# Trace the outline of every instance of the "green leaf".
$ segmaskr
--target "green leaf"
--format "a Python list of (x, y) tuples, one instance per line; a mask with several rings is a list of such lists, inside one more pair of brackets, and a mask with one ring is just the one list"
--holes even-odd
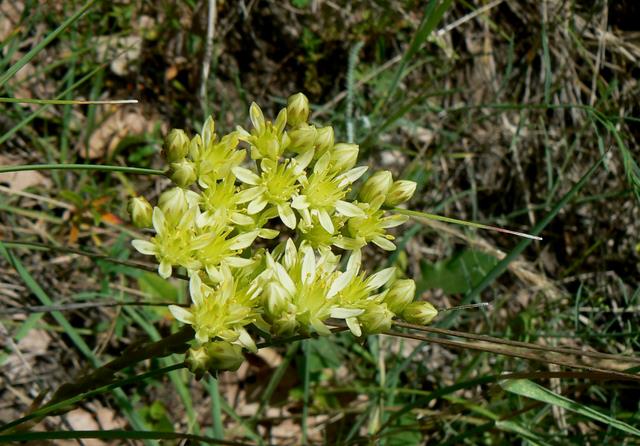
[(318, 373), (327, 368), (336, 369), (340, 367), (344, 362), (343, 358), (337, 345), (330, 339), (322, 338), (308, 340), (309, 354), (309, 372), (313, 374)]
[(145, 272), (138, 279), (139, 287), (141, 291), (150, 295), (159, 300), (178, 302), (182, 294), (171, 282), (158, 276), (157, 274)]
[(412, 413), (409, 412), (404, 414), (399, 418), (397, 427), (403, 429), (400, 431), (395, 431), (388, 437), (386, 445), (390, 446), (403, 446), (418, 445), (422, 444), (422, 435), (420, 431), (414, 428), (419, 424), (416, 418)]
[(549, 404), (554, 405), (579, 414), (588, 418), (604, 423), (613, 428), (621, 430), (629, 434), (640, 436), (640, 430), (628, 424), (596, 410), (565, 397), (557, 394), (548, 389), (528, 380), (522, 379), (517, 380), (506, 380), (499, 383), (502, 388), (509, 392), (532, 399)]
[(449, 259), (432, 264), (423, 262), (422, 267), (422, 278), (417, 285), (420, 290), (439, 288), (448, 294), (464, 293), (470, 290), (479, 283), (486, 274), (498, 263), (498, 259), (492, 256), (480, 251), (469, 249), (465, 249)]

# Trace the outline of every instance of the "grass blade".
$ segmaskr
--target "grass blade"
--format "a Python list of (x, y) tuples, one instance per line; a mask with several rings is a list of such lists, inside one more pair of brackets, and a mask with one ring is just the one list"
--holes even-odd
[(28, 63), (41, 51), (62, 32), (69, 26), (77, 20), (96, 3), (96, 0), (90, 0), (81, 8), (75, 13), (67, 19), (57, 28), (53, 31), (43, 40), (22, 57), (3, 74), (0, 78), (0, 89), (4, 86), (7, 81), (12, 77), (24, 66)]
[(184, 363), (179, 363), (163, 368), (157, 369), (129, 378), (118, 380), (114, 382), (92, 390), (58, 402), (54, 404), (46, 405), (24, 416), (9, 423), (0, 426), (0, 432), (3, 432), (32, 420), (40, 418), (52, 413), (58, 413), (67, 409), (74, 404), (104, 393), (127, 385), (139, 383), (149, 378), (160, 376), (171, 371), (180, 369), (185, 367)]
[(0, 103), (36, 104), (41, 105), (103, 105), (136, 104), (140, 101), (134, 99), (116, 100), (72, 100), (44, 99), (22, 98), (10, 98), (0, 97)]
[(502, 388), (506, 391), (522, 396), (552, 405), (558, 406), (586, 417), (606, 424), (611, 427), (621, 430), (629, 434), (640, 436), (640, 430), (626, 423), (611, 417), (594, 409), (555, 393), (548, 389), (528, 380), (523, 379), (521, 380), (507, 380), (499, 383)]
[(83, 431), (79, 430), (77, 431), (30, 432), (5, 435), (0, 435), (0, 443), (14, 441), (32, 441), (45, 440), (68, 439), (90, 439), (113, 440), (189, 440), (195, 444), (203, 443), (220, 445), (237, 446), (248, 446), (250, 444), (233, 441), (212, 438), (203, 436), (173, 432), (158, 431), (120, 430)]
[[(508, 265), (528, 247), (532, 240), (530, 239), (522, 239), (511, 252), (486, 274), (484, 278), (462, 299), (459, 305), (465, 305), (470, 303), (475, 299), (495, 280), (507, 270)], [(531, 231), (532, 235), (536, 236), (551, 222), (560, 211), (577, 193), (582, 188), (603, 162), (605, 158), (603, 155), (580, 179), (556, 204), (551, 210)], [(451, 326), (456, 318), (456, 313), (452, 312), (437, 325), (445, 328)]]
[[(48, 295), (36, 281), (22, 264), (19, 259), (6, 249), (0, 241), (0, 253), (16, 270), (27, 286), (40, 301), (44, 305), (52, 305), (53, 302)], [(55, 311), (50, 314), (65, 331), (74, 344), (94, 366), (98, 366), (99, 362), (97, 358), (81, 336), (77, 332), (60, 311)], [(132, 407), (127, 396), (120, 388), (115, 393), (116, 398), (131, 422), (136, 429), (145, 429), (146, 425), (137, 412)]]
[(222, 409), (220, 400), (221, 396), (219, 390), (218, 379), (214, 377), (209, 377), (207, 389), (211, 397), (211, 407), (213, 426), (213, 433), (215, 438), (224, 438), (224, 428), (222, 420)]
[(434, 29), (450, 5), (453, 0), (444, 0), (439, 6), (437, 0), (431, 0), (425, 9), (424, 15), (420, 24), (409, 47), (403, 56), (401, 61), (386, 95), (375, 107), (374, 114), (385, 106), (394, 93), (397, 88), (404, 71), (408, 63), (426, 40)]
[(542, 240), (542, 237), (520, 232), (474, 222), (462, 220), (423, 212), (398, 208), (394, 208), (393, 212), (419, 219), (426, 219), (439, 221), (447, 223), (451, 223), (471, 227), (481, 229), (494, 231), (513, 235), (534, 240)]
[(122, 166), (108, 165), (84, 164), (36, 164), (32, 165), (17, 165), (2, 167), (0, 167), (0, 174), (13, 172), (26, 171), (57, 170), (85, 170), (111, 172), (117, 172), (147, 175), (165, 175), (164, 171), (153, 169)]

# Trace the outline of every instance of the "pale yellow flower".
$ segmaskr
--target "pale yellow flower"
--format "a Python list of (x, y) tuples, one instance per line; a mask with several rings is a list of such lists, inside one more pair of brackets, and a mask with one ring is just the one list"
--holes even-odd
[(201, 265), (194, 255), (194, 251), (197, 247), (195, 232), (195, 222), (198, 211), (197, 207), (193, 207), (184, 213), (180, 221), (175, 225), (168, 221), (160, 207), (155, 207), (152, 214), (153, 226), (156, 234), (150, 241), (144, 240), (133, 240), (132, 244), (136, 250), (145, 255), (154, 255), (159, 262), (158, 274), (165, 279), (171, 275), (173, 265), (179, 265), (191, 270), (199, 269)]
[(210, 279), (215, 282), (220, 282), (223, 278), (220, 267), (225, 267), (240, 268), (249, 266), (253, 263), (253, 259), (241, 257), (242, 251), (250, 246), (258, 235), (259, 231), (257, 230), (240, 234), (230, 237), (232, 231), (228, 228), (220, 232), (205, 231), (193, 240), (193, 245), (196, 250), (195, 255), (199, 262), (206, 271)]
[(255, 102), (250, 105), (250, 117), (253, 127), (250, 133), (241, 127), (237, 127), (237, 131), (240, 139), (250, 144), (251, 158), (255, 160), (267, 158), (277, 162), (288, 146), (290, 141), (285, 129), (287, 118), (287, 109), (282, 109), (278, 115), (275, 122), (266, 121), (260, 108)]
[(297, 221), (291, 206), (291, 200), (297, 195), (300, 188), (300, 181), (304, 175), (304, 170), (312, 159), (313, 151), (309, 151), (292, 159), (288, 159), (282, 162), (277, 162), (270, 159), (263, 159), (261, 163), (261, 174), (259, 175), (246, 168), (238, 167), (234, 168), (233, 172), (240, 181), (250, 186), (239, 193), (238, 203), (249, 203), (247, 209), (248, 215), (255, 215), (270, 205), (275, 207), (283, 223), (291, 229), (295, 229)]
[[(352, 333), (358, 337), (362, 335), (362, 327), (360, 317), (369, 311), (373, 311), (374, 305), (384, 305), (384, 299), (386, 292), (374, 293), (390, 281), (395, 271), (394, 267), (384, 269), (369, 276), (364, 272), (360, 273), (361, 259), (360, 251), (354, 251), (351, 255), (345, 272), (341, 273), (337, 279), (333, 282), (327, 294), (327, 298), (334, 300), (331, 312), (331, 317), (344, 319)], [(374, 323), (369, 320), (368, 323)]]
[(330, 330), (323, 322), (329, 317), (333, 301), (327, 297), (327, 293), (333, 282), (337, 277), (334, 272), (337, 266), (336, 258), (329, 252), (324, 252), (318, 260), (314, 251), (309, 245), (303, 245), (298, 251), (290, 239), (286, 245), (285, 252), (280, 262), (276, 262), (271, 256), (267, 256), (267, 287), (265, 287), (265, 311), (277, 334), (284, 335), (293, 333), (297, 330), (305, 333), (316, 332), (323, 335), (330, 335)]
[(261, 292), (261, 288), (254, 284), (249, 285), (239, 284), (235, 281), (229, 269), (222, 267), (222, 273), (225, 279), (216, 287), (211, 287), (203, 283), (198, 274), (193, 274), (190, 279), (189, 289), (192, 303), (189, 309), (170, 304), (169, 309), (176, 319), (193, 327), (196, 340), (200, 343), (205, 343), (211, 340), (219, 339), (229, 342), (238, 344), (252, 351), (256, 350), (255, 344), (245, 328), (256, 320), (256, 312), (255, 305)]
[(203, 126), (201, 135), (196, 135), (191, 142), (189, 154), (194, 163), (198, 179), (198, 184), (204, 189), (219, 180), (226, 178), (229, 174), (231, 169), (241, 164), (246, 155), (245, 150), (240, 150), (237, 148), (239, 141), (239, 135), (236, 131), (224, 136), (219, 141), (214, 131), (215, 127), (214, 121), (210, 116)]
[(200, 206), (204, 212), (200, 215), (197, 221), (199, 227), (203, 227), (207, 226), (215, 232), (223, 230), (234, 225), (246, 226), (254, 224), (254, 219), (246, 214), (246, 209), (241, 208), (238, 199), (239, 197), (235, 183), (235, 178), (231, 172), (222, 181), (210, 183), (208, 188), (204, 189), (201, 194)]
[(386, 216), (384, 211), (379, 208), (385, 198), (380, 196), (371, 203), (360, 203), (360, 206), (366, 215), (363, 217), (350, 218), (347, 223), (347, 235), (342, 238), (338, 245), (344, 249), (352, 250), (361, 248), (365, 246), (369, 243), (373, 243), (384, 250), (391, 251), (395, 250), (395, 246), (393, 242), (394, 237), (386, 232), (386, 229), (392, 228), (400, 225), (407, 221), (408, 217), (401, 215)]
[(357, 206), (343, 199), (349, 191), (349, 186), (361, 176), (366, 170), (366, 166), (355, 168), (343, 173), (333, 172), (330, 168), (331, 153), (326, 153), (314, 164), (313, 173), (307, 178), (302, 176), (300, 180), (303, 186), (299, 195), (293, 198), (292, 206), (300, 212), (306, 224), (311, 226), (313, 217), (317, 218), (321, 226), (330, 234), (335, 233), (335, 226), (332, 220), (334, 212), (341, 216), (348, 217), (366, 217), (365, 213)]

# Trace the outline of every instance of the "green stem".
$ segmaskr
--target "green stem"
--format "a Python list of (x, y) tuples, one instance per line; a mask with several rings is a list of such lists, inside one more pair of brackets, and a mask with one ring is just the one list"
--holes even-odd
[[(51, 250), (85, 256), (95, 260), (101, 260), (115, 264), (143, 270), (151, 272), (156, 272), (157, 268), (153, 265), (135, 261), (123, 260), (111, 257), (104, 254), (95, 253), (67, 247), (60, 246), (56, 246), (35, 242), (8, 241), (0, 239), (0, 241), (7, 249), (28, 248)], [(174, 272), (173, 277), (184, 280), (188, 280), (188, 276), (183, 274), (175, 273)], [(0, 205), (0, 210), (2, 209), (2, 205)]]
[(474, 222), (468, 221), (422, 212), (398, 208), (395, 208), (391, 211), (396, 213), (419, 219), (424, 219), (433, 220), (461, 225), (480, 229), (489, 230), (513, 235), (534, 240), (542, 240), (542, 237), (538, 236), (497, 227)]
[(147, 175), (165, 175), (164, 171), (153, 169), (131, 167), (110, 165), (76, 164), (35, 164), (33, 165), (19, 165), (0, 167), (0, 174), (5, 173), (23, 171), (57, 170), (87, 170), (111, 172), (118, 172)]
[(122, 355), (90, 373), (80, 378), (75, 383), (67, 383), (63, 385), (56, 391), (48, 405), (70, 398), (81, 393), (84, 393), (97, 387), (108, 383), (113, 377), (115, 373), (125, 368), (145, 360), (167, 356), (174, 353), (184, 353), (189, 347), (187, 343), (194, 338), (194, 332), (191, 326), (186, 326), (177, 332), (156, 342), (134, 345), (125, 350)]
[(198, 444), (202, 443), (218, 445), (237, 446), (248, 446), (248, 443), (212, 438), (199, 435), (188, 434), (176, 432), (156, 431), (105, 430), (94, 431), (80, 430), (75, 430), (71, 431), (35, 432), (27, 432), (0, 436), (0, 442), (21, 441), (53, 440), (58, 439), (74, 439), (131, 440), (135, 439), (140, 440), (190, 440), (189, 444)]
[(134, 99), (116, 100), (70, 100), (48, 99), (20, 98), (16, 98), (0, 97), (0, 103), (8, 103), (48, 105), (96, 105), (119, 104), (135, 104), (139, 101)]
[[(46, 414), (59, 410), (65, 411), (58, 406), (67, 407), (70, 401), (76, 402), (77, 398), (81, 399), (91, 392), (104, 387), (108, 387), (115, 382), (115, 374), (124, 369), (145, 360), (164, 357), (176, 353), (184, 353), (189, 347), (188, 342), (194, 338), (194, 332), (191, 326), (186, 326), (179, 331), (156, 342), (135, 344), (126, 349), (119, 357), (70, 383), (66, 383), (58, 388), (49, 402), (32, 413), (16, 421), (0, 426), (0, 432), (12, 428), (29, 420), (34, 419), (33, 423), (37, 422)], [(175, 365), (171, 367), (179, 367)]]
[(179, 363), (159, 369), (155, 369), (145, 373), (128, 378), (115, 381), (109, 384), (84, 393), (82, 393), (55, 403), (49, 403), (22, 417), (4, 425), (0, 426), (0, 432), (4, 432), (29, 421), (36, 419), (40, 420), (47, 415), (54, 412), (59, 413), (78, 402), (106, 392), (112, 390), (123, 387), (130, 384), (135, 384), (152, 377), (159, 376), (172, 371), (181, 369), (185, 367), (185, 363)]

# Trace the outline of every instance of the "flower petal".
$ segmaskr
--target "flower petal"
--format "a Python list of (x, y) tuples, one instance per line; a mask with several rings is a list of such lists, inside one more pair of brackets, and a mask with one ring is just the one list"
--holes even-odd
[(250, 118), (254, 128), (260, 133), (264, 131), (265, 127), (265, 121), (264, 116), (260, 107), (253, 101), (250, 107)]
[(223, 276), (219, 269), (212, 265), (207, 265), (206, 264), (205, 269), (210, 280), (216, 283), (218, 283), (223, 280)]
[(337, 212), (344, 216), (348, 217), (353, 218), (353, 217), (366, 218), (366, 214), (361, 208), (354, 204), (341, 200), (337, 200), (335, 207)]
[(360, 315), (364, 313), (364, 309), (355, 308), (351, 308), (333, 307), (330, 311), (330, 317), (338, 319), (343, 319), (352, 318)]
[(328, 169), (329, 163), (331, 159), (331, 153), (328, 151), (317, 160), (314, 166), (313, 172), (316, 174), (321, 174), (327, 171)]
[(245, 249), (252, 244), (257, 236), (259, 231), (253, 231), (241, 234), (238, 235), (229, 240), (230, 244), (228, 245), (228, 249), (233, 250)]
[(162, 261), (159, 265), (158, 270), (159, 275), (163, 278), (167, 278), (171, 276), (172, 270), (172, 265), (166, 261)]
[(348, 286), (348, 284), (352, 281), (355, 276), (354, 270), (348, 270), (345, 272), (340, 274), (332, 283), (327, 294), (327, 298), (330, 299), (336, 295), (341, 291)]
[(315, 280), (316, 272), (316, 260), (314, 252), (311, 248), (305, 248), (304, 253), (301, 270), (301, 281), (304, 283), (311, 283)]
[(253, 215), (254, 215), (260, 212), (267, 206), (268, 202), (264, 196), (265, 195), (260, 195), (248, 204), (247, 210), (248, 214)]
[(401, 225), (407, 221), (408, 221), (409, 217), (404, 215), (391, 215), (393, 216), (386, 217), (382, 219), (380, 226), (382, 228), (392, 228)]
[(348, 261), (346, 270), (348, 271), (352, 271), (354, 276), (357, 274), (360, 269), (361, 266), (362, 254), (360, 250), (353, 250)]
[(291, 207), (287, 204), (277, 206), (279, 216), (282, 221), (288, 228), (292, 229), (296, 229), (296, 217)]
[(396, 248), (395, 244), (386, 238), (381, 236), (377, 236), (372, 239), (372, 242), (378, 246), (379, 247), (387, 251), (394, 251)]
[(296, 173), (299, 174), (305, 170), (312, 160), (315, 152), (314, 149), (310, 149), (295, 158), (296, 164)]
[(346, 321), (347, 325), (352, 333), (357, 337), (359, 337), (362, 335), (362, 331), (359, 322), (357, 318), (347, 318)]
[(197, 306), (202, 305), (204, 298), (202, 291), (202, 282), (200, 278), (199, 274), (193, 274), (190, 279), (189, 288), (192, 302)]
[(317, 333), (324, 336), (327, 336), (331, 334), (331, 330), (319, 319), (318, 318), (314, 318), (310, 320), (310, 324)]
[(254, 263), (254, 259), (250, 259), (234, 256), (230, 256), (232, 257), (226, 257), (224, 261), (228, 266), (236, 268), (242, 268), (250, 266)]
[(279, 235), (279, 231), (274, 229), (262, 228), (259, 232), (258, 237), (269, 240), (273, 239)]
[(391, 267), (382, 270), (372, 275), (366, 280), (365, 285), (367, 290), (370, 291), (377, 289), (381, 287), (389, 281), (393, 276), (395, 272), (395, 267)]
[(254, 200), (264, 192), (264, 189), (261, 187), (252, 187), (243, 190), (238, 193), (235, 198), (237, 203), (242, 204)]
[(244, 226), (248, 226), (253, 224), (254, 222), (253, 218), (247, 215), (237, 212), (232, 212), (229, 218), (231, 222), (237, 225)]
[(257, 347), (255, 342), (246, 329), (243, 328), (239, 330), (238, 342), (244, 347), (248, 350), (253, 353), (257, 353)]
[(136, 250), (142, 254), (147, 255), (156, 255), (157, 251), (156, 245), (146, 240), (133, 240), (132, 245)]
[(326, 210), (322, 209), (321, 208), (318, 212), (319, 221), (322, 228), (330, 234), (333, 234), (335, 229), (332, 221), (331, 218)]
[(292, 207), (299, 210), (306, 209), (308, 208), (310, 204), (309, 203), (306, 196), (304, 195), (296, 195), (298, 196), (294, 196), (291, 203), (291, 207)]
[(296, 291), (295, 285), (288, 273), (282, 265), (276, 262), (275, 266), (276, 274), (277, 278), (280, 283), (285, 289), (290, 296), (295, 295)]
[(343, 187), (354, 182), (360, 178), (364, 174), (368, 168), (367, 166), (361, 166), (352, 169), (342, 174), (338, 177), (340, 180), (340, 187)]
[(157, 234), (161, 234), (164, 230), (166, 225), (166, 220), (163, 211), (158, 207), (154, 207), (152, 215), (152, 220), (153, 226)]
[(194, 320), (193, 314), (188, 310), (180, 306), (174, 305), (169, 305), (168, 308), (171, 313), (175, 319), (181, 322), (188, 324), (193, 324)]
[(261, 179), (258, 175), (248, 169), (239, 166), (233, 168), (232, 171), (236, 178), (242, 182), (248, 184), (256, 186), (260, 183)]

